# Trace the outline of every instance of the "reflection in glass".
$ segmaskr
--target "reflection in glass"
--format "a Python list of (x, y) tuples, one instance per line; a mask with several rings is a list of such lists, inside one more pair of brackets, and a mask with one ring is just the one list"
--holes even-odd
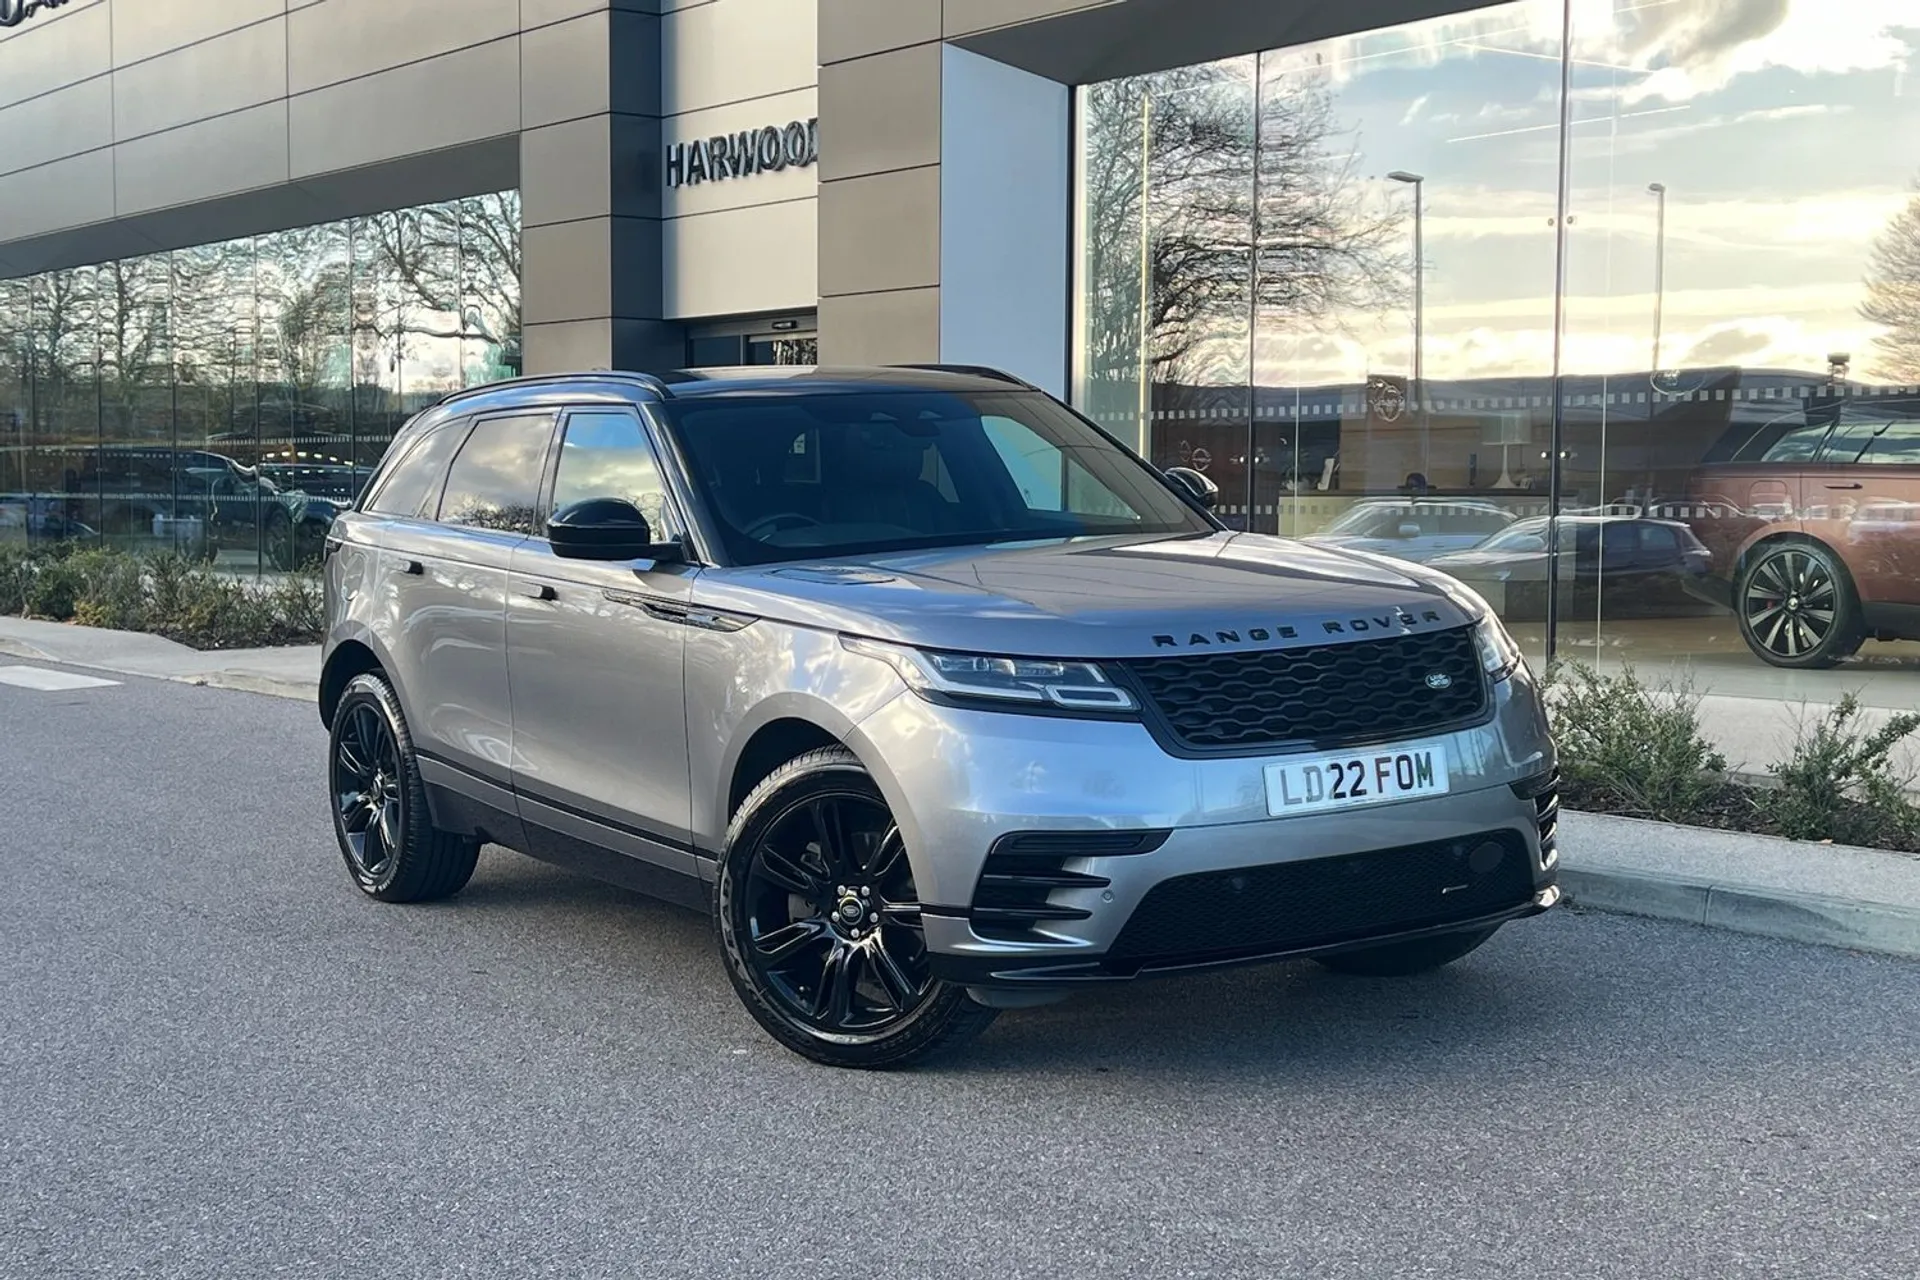
[[(1849, 657), (1920, 668), (1920, 650), (1865, 638), (1920, 636), (1920, 555), (1904, 550), (1920, 519), (1920, 293), (1920, 101), (1911, 92), (1920, 39), (1897, 0), (1779, 0), (1732, 24), (1716, 1), (1519, 0), (1377, 31), (1082, 90), (1078, 403), (1161, 465), (1189, 464), (1215, 478), (1236, 525), (1358, 546), (1475, 575), (1536, 657), (1553, 629), (1561, 655), (1709, 664), (1721, 688), (1772, 694), (1765, 665), (1818, 668)], [(1834, 584), (1832, 640), (1788, 654), (1769, 610), (1810, 609), (1754, 578), (1780, 539), (1809, 541)], [(1566, 521), (1570, 537), (1547, 538), (1546, 519)], [(1252, 303), (1252, 333), (1233, 317)]]
[(519, 197), (509, 192), (394, 213), (0, 282), (0, 541), (95, 540), (136, 551), (172, 549), (247, 575), (312, 564), (333, 517), (357, 495), (404, 417), (449, 391), (517, 373), (520, 342)]

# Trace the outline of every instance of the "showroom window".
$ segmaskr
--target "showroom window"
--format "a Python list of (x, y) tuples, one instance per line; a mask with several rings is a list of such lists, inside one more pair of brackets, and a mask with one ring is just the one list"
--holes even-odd
[(313, 561), (332, 514), (354, 500), (405, 419), (452, 391), (514, 375), (520, 366), (520, 200), (505, 192), (0, 282), (0, 541), (104, 543), (132, 551), (175, 549), (239, 573), (272, 572)]
[[(1520, 0), (1324, 41), (1088, 86), (1080, 91), (1076, 398), (1081, 408), (1162, 465), (1194, 465), (1221, 486), (1220, 514), (1233, 526), (1306, 538), (1349, 536), (1335, 526), (1354, 504), (1394, 497), (1498, 508), (1487, 537), (1516, 520), (1577, 517), (1595, 555), (1512, 554), (1389, 529), (1368, 548), (1434, 564), (1484, 592), (1535, 656), (1687, 663), (1723, 692), (1778, 693), (1735, 608), (1755, 542), (1784, 535), (1828, 540), (1880, 610), (1920, 610), (1920, 576), (1888, 569), (1920, 558), (1892, 547), (1888, 512), (1920, 502), (1905, 425), (1920, 392), (1920, 38), (1898, 0), (1778, 0), (1733, 23), (1719, 0)], [(1830, 423), (1866, 415), (1904, 423), (1878, 454), (1832, 487), (1809, 469)], [(1920, 666), (1920, 646), (1885, 644), (1868, 650)]]

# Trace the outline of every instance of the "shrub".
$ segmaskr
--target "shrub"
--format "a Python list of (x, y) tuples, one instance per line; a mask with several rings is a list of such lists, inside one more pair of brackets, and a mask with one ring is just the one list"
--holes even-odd
[(198, 648), (212, 649), (306, 643), (319, 639), (324, 595), (316, 573), (292, 573), (260, 584), (213, 572), (195, 559), (169, 552), (144, 558), (106, 549), (75, 550), (57, 547), (0, 548), (0, 613), (16, 613), (109, 628), (153, 632)]
[(1630, 665), (1618, 675), (1603, 676), (1584, 664), (1570, 663), (1555, 668), (1548, 683), (1548, 700), (1563, 772), (1574, 792), (1590, 789), (1599, 805), (1613, 811), (1669, 821), (1687, 821), (1723, 792), (1726, 761), (1701, 734), (1698, 715), (1700, 700), (1687, 680), (1668, 680), (1653, 688), (1643, 683)]
[(1789, 759), (1769, 767), (1779, 787), (1760, 796), (1761, 810), (1787, 837), (1876, 846), (1907, 847), (1920, 835), (1920, 814), (1905, 794), (1912, 778), (1895, 767), (1890, 752), (1920, 729), (1920, 713), (1904, 712), (1892, 715), (1880, 729), (1866, 733), (1859, 723), (1861, 709), (1857, 696), (1849, 693), (1821, 719), (1809, 722), (1803, 714)]

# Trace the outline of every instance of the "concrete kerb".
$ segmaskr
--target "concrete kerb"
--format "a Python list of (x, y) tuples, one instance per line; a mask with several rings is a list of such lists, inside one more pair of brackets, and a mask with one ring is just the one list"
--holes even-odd
[(240, 650), (196, 650), (161, 637), (34, 620), (0, 617), (0, 654), (108, 673), (140, 676), (311, 701), (316, 695), (319, 670), (319, 646)]

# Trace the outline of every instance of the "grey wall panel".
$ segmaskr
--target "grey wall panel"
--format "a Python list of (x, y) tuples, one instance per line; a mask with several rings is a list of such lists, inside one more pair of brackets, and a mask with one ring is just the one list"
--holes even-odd
[(525, 131), (520, 137), (521, 177), (523, 188), (523, 227), (533, 227), (573, 221), (605, 215), (612, 206), (612, 168), (609, 162), (613, 119), (605, 115)]
[(121, 0), (108, 6), (112, 25), (113, 53), (116, 65), (123, 67), (270, 18), (284, 16), (287, 0), (197, 0), (190, 4), (127, 3)]
[(941, 45), (931, 43), (821, 68), (819, 94), (821, 118), (831, 123), (822, 129), (821, 180), (826, 181), (938, 163), (939, 158)]
[[(1063, 14), (1105, 7), (1122, 7), (1127, 4), (1137, 4), (1137, 0), (945, 0), (943, 7), (943, 34), (950, 38), (1010, 25), (1027, 23)], [(1235, 0), (1244, 7), (1258, 7), (1263, 3), (1271, 5), (1274, 0)]]
[[(530, 30), (521, 37), (521, 77), (524, 126), (530, 128), (605, 112), (654, 115), (660, 114), (660, 76), (647, 70), (658, 67), (660, 58), (660, 29), (658, 17), (618, 11), (599, 13)], [(617, 60), (608, 55), (613, 48), (621, 51)]]
[(524, 272), (523, 311), (527, 324), (586, 319), (619, 314), (621, 310), (646, 305), (660, 296), (661, 230), (657, 219), (597, 218), (523, 229)]
[(5, 131), (0, 137), (0, 172), (12, 172), (112, 144), (112, 79), (102, 76), (13, 105), (5, 110)]
[(281, 100), (127, 142), (115, 149), (117, 211), (123, 216), (285, 182), (289, 179), (287, 102)]
[(656, 15), (662, 11), (662, 0), (521, 0), (521, 27), (523, 31), (553, 22), (562, 21), (591, 12), (606, 10)]
[(883, 364), (938, 360), (939, 347), (939, 288), (821, 298), (820, 304), (820, 359), (828, 364)]
[(942, 0), (828, 0), (819, 10), (819, 62), (824, 65), (941, 39)]
[(849, 294), (937, 285), (939, 281), (939, 230), (940, 170), (935, 166), (821, 184), (819, 262), (822, 294)]
[(529, 324), (524, 327), (524, 371), (529, 374), (568, 372), (596, 369), (619, 369), (660, 372), (683, 366), (686, 352), (681, 328), (660, 321), (604, 318), (595, 320)]
[(290, 14), (289, 69), (291, 92), (298, 93), (515, 34), (520, 26), (519, 0), (323, 0)]
[(110, 72), (112, 52), (109, 10), (104, 0), (84, 8), (63, 10), (10, 30), (6, 39), (0, 41), (0, 107)]
[(286, 97), (287, 89), (287, 32), (282, 18), (255, 25), (115, 71), (113, 81), (116, 138), (124, 140)]
[(52, 231), (111, 219), (114, 214), (112, 157), (109, 151), (97, 151), (0, 177), (0, 227), (6, 228), (10, 238), (25, 238)]
[(608, 112), (612, 109), (610, 78), (612, 69), (606, 56), (610, 15), (604, 11), (527, 32), (521, 37), (520, 82), (523, 127), (531, 128)]
[(291, 161), (293, 177), (355, 167), (402, 155), (456, 145), (480, 138), (516, 133), (519, 128), (518, 41), (504, 40), (295, 97), (290, 104)]

